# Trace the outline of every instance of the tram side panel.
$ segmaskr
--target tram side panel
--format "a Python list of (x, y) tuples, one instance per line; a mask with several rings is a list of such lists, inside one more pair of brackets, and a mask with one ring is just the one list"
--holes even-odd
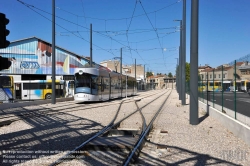
[(106, 76), (105, 77), (101, 76), (99, 79), (99, 85), (98, 92), (99, 100), (102, 101), (109, 100), (109, 92), (110, 94), (109, 89), (109, 84), (110, 78)]
[(119, 98), (121, 93), (120, 91), (119, 78), (118, 74), (111, 74), (110, 77), (111, 84), (110, 91), (110, 97), (111, 99), (118, 98)]
[(110, 82), (110, 78), (109, 74), (110, 75), (108, 71), (104, 70), (99, 70), (99, 86), (98, 91), (99, 101), (104, 101), (109, 100), (110, 96), (110, 86), (109, 88)]
[(127, 86), (128, 96), (132, 96), (134, 93), (134, 78), (130, 77), (128, 77)]

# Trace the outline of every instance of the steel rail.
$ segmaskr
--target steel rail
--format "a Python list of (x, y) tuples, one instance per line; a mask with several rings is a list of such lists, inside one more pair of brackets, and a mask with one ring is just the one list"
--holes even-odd
[[(111, 128), (115, 128), (118, 127), (119, 124), (123, 121), (131, 116), (139, 111), (140, 111), (145, 107), (150, 104), (154, 101), (161, 97), (161, 95), (159, 95), (159, 96), (151, 101), (140, 108), (131, 113), (117, 122), (112, 126), (111, 127)], [(167, 93), (168, 91), (167, 92), (163, 92), (163, 94)]]
[(116, 120), (117, 116), (120, 111), (121, 105), (122, 105), (124, 101), (122, 101), (119, 106), (118, 110), (116, 114), (109, 124), (106, 126), (100, 131), (93, 136), (88, 139), (85, 141), (80, 145), (73, 150), (67, 153), (67, 154), (60, 158), (55, 162), (50, 165), (50, 166), (54, 166), (59, 164), (64, 161), (64, 160), (69, 158), (69, 156), (74, 155), (75, 157), (76, 152), (77, 152), (84, 146), (88, 143), (104, 133), (106, 131), (113, 125), (115, 120)]
[[(96, 134), (85, 141), (80, 145), (74, 149), (69, 152), (65, 155), (57, 160), (51, 164), (49, 165), (51, 166), (55, 166), (63, 162), (64, 160), (71, 159), (69, 156), (76, 156), (77, 152), (78, 152), (87, 144), (95, 139), (99, 136), (103, 135), (106, 131), (107, 132), (113, 128), (117, 127), (121, 122), (129, 117), (139, 111), (146, 106), (162, 96), (163, 95), (159, 95), (156, 99), (152, 100), (151, 102), (144, 105), (144, 106), (123, 118), (121, 120), (114, 124), (114, 122), (116, 119), (120, 110), (122, 103), (126, 101), (127, 100), (123, 100), (120, 104), (120, 105), (116, 114), (110, 123), (97, 133)], [(168, 92), (169, 91), (165, 92), (164, 93), (164, 94)], [(148, 95), (151, 96), (153, 95)], [(156, 94), (158, 94), (157, 92)], [(146, 97), (148, 97), (147, 95)]]
[(162, 108), (165, 104), (165, 103), (169, 97), (172, 91), (170, 93), (165, 100), (159, 109), (156, 113), (154, 117), (152, 119), (144, 132), (143, 132), (135, 145), (135, 146), (131, 152), (130, 152), (128, 156), (124, 161), (122, 165), (125, 166), (129, 165), (130, 162), (133, 157), (134, 157), (135, 153), (139, 147), (140, 147), (146, 136), (152, 127), (154, 120), (155, 120), (162, 109)]
[[(29, 118), (38, 117), (49, 115), (57, 115), (65, 112), (62, 112), (68, 108), (64, 108), (63, 110), (60, 110), (60, 112), (56, 110), (51, 110), (52, 108), (56, 108), (57, 106), (50, 108), (40, 106), (43, 108), (48, 109), (50, 110), (27, 110), (20, 113), (12, 113), (9, 115), (0, 115), (1, 117), (0, 119), (12, 118), (10, 119), (5, 121), (1, 121), (0, 123), (0, 127), (6, 125), (8, 125), (16, 121), (25, 119)], [(118, 103), (115, 103), (111, 104), (107, 104), (95, 106), (96, 105), (92, 106), (86, 107), (83, 109), (90, 109), (103, 107), (112, 105), (116, 105)], [(151, 96), (151, 94), (155, 94), (156, 93), (151, 93), (146, 95), (143, 95), (142, 99), (143, 98), (150, 96)], [(128, 100), (127, 100), (124, 102), (133, 102)], [(74, 111), (70, 111), (70, 112), (79, 111), (77, 110), (72, 110)], [(67, 104), (66, 104), (62, 106), (69, 105)], [(69, 112), (68, 110), (67, 112)]]

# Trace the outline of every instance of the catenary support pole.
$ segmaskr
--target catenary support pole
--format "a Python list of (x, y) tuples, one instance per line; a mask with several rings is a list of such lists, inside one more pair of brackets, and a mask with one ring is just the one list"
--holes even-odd
[(122, 96), (123, 87), (122, 84), (122, 48), (120, 48), (120, 69), (121, 83), (121, 98)]
[(93, 51), (92, 46), (92, 24), (90, 24), (90, 67), (92, 67), (92, 49)]
[(198, 110), (198, 86), (197, 88), (198, 82), (198, 22), (199, 0), (192, 0), (191, 3), (191, 38), (190, 61), (190, 124), (195, 125), (196, 125), (199, 123)]
[(186, 64), (186, 0), (183, 0), (183, 14), (181, 31), (182, 35), (182, 49), (181, 47), (182, 55), (181, 53), (182, 59), (181, 58), (182, 63), (182, 67), (181, 65), (182, 72), (181, 70), (182, 75), (180, 76), (182, 76), (181, 80), (182, 79), (181, 89), (182, 89), (181, 99), (182, 101), (182, 105), (186, 105), (186, 86), (185, 88), (186, 84), (186, 68), (185, 70)]
[(236, 98), (236, 61), (235, 59), (234, 68), (234, 107), (235, 115), (235, 119), (237, 119), (237, 114), (236, 111), (237, 113), (237, 108), (236, 103), (237, 105)]
[[(92, 60), (93, 62), (92, 57), (92, 49), (93, 51), (92, 46), (92, 24), (90, 24), (90, 67), (93, 67)], [(89, 81), (91, 81), (90, 84), (90, 94), (92, 94), (92, 88), (93, 90), (92, 85), (92, 79)]]
[(146, 90), (145, 83), (145, 64), (144, 67), (144, 74), (143, 78), (144, 90)]
[(52, 104), (55, 104), (56, 103), (56, 99), (55, 84), (55, 66), (56, 62), (55, 61), (56, 58), (54, 57), (56, 56), (55, 51), (55, 0), (52, 0), (52, 102), (51, 100)]
[(177, 59), (176, 70), (176, 88), (178, 94), (178, 58), (174, 58)]
[(222, 90), (221, 88), (222, 92), (221, 90), (222, 95), (221, 93), (222, 99), (222, 111), (223, 113), (224, 105), (224, 97), (223, 90), (224, 92), (223, 83), (223, 64), (222, 66), (222, 79), (221, 84)]
[(178, 80), (179, 84), (178, 82), (178, 87), (179, 91), (178, 89), (179, 95), (179, 100), (181, 100), (181, 46), (179, 46), (179, 58), (178, 73)]
[(135, 61), (135, 84), (137, 90), (137, 84), (136, 71), (136, 58)]

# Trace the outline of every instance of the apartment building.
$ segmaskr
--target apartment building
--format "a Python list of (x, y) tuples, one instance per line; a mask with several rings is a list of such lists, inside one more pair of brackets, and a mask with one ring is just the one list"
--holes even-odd
[[(135, 69), (136, 71), (136, 77), (137, 81), (141, 81), (145, 78), (144, 75), (144, 66), (139, 64), (135, 67), (134, 63), (133, 65), (122, 65), (122, 72), (123, 74), (127, 74), (128, 76), (135, 77)], [(108, 61), (104, 61), (100, 62), (100, 65), (104, 66), (110, 69), (119, 73), (120, 73), (120, 62), (115, 60), (106, 60)]]
[[(223, 79), (225, 81), (231, 81), (235, 79), (235, 74), (234, 76), (235, 71), (235, 67), (233, 66), (226, 65), (222, 65), (215, 68), (207, 68), (199, 71), (200, 79), (203, 80), (210, 80), (219, 81)], [(236, 65), (236, 80), (240, 81), (241, 80), (249, 80), (250, 82), (250, 63), (246, 62), (237, 62)]]
[(146, 82), (146, 83), (150, 88), (151, 89), (160, 89), (171, 88), (175, 88), (176, 84), (176, 78), (174, 77), (170, 78), (165, 75), (158, 75), (156, 76), (151, 76), (147, 77)]

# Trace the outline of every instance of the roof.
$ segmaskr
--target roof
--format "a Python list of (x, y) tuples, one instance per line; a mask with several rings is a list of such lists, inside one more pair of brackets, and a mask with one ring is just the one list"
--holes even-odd
[(239, 69), (243, 69), (241, 70), (246, 69), (244, 70), (250, 69), (250, 65), (245, 65), (247, 66), (239, 66)]
[[(52, 45), (50, 42), (46, 41), (35, 36), (31, 37), (18, 40), (13, 41), (10, 43), (15, 43), (23, 41), (32, 39), (36, 39), (44, 42), (48, 44)], [(70, 51), (58, 46), (55, 46), (55, 47), (65, 51), (71, 54), (75, 54), (73, 55), (80, 57), (78, 58), (82, 58), (88, 60), (89, 60), (89, 59), (83, 56), (81, 56), (75, 53)]]
[[(78, 58), (85, 59), (86, 61), (90, 61), (90, 57), (85, 56), (81, 56), (73, 52), (67, 50), (61, 47), (55, 46), (55, 47), (71, 54), (72, 54)], [(16, 43), (27, 40), (34, 39), (39, 40), (46, 43), (50, 45), (52, 45), (52, 44), (48, 42), (37, 37), (33, 36), (33, 37), (26, 38), (10, 42), (12, 43)], [(101, 65), (94, 62), (91, 63), (97, 65), (99, 69), (108, 71), (109, 72), (113, 71), (112, 70), (104, 66), (101, 66)]]
[[(221, 71), (221, 67), (219, 68), (210, 68), (202, 70), (200, 71), (203, 72), (213, 72), (213, 70), (216, 71)], [(234, 67), (232, 66), (228, 66), (230, 67), (223, 67), (223, 71), (227, 71), (231, 69), (232, 68)]]
[(198, 69), (202, 69), (211, 68), (213, 67), (207, 65), (203, 66), (199, 66)]
[(155, 75), (151, 76), (150, 76), (146, 78), (152, 79), (162, 77), (168, 77), (165, 75), (158, 75), (154, 76)]

